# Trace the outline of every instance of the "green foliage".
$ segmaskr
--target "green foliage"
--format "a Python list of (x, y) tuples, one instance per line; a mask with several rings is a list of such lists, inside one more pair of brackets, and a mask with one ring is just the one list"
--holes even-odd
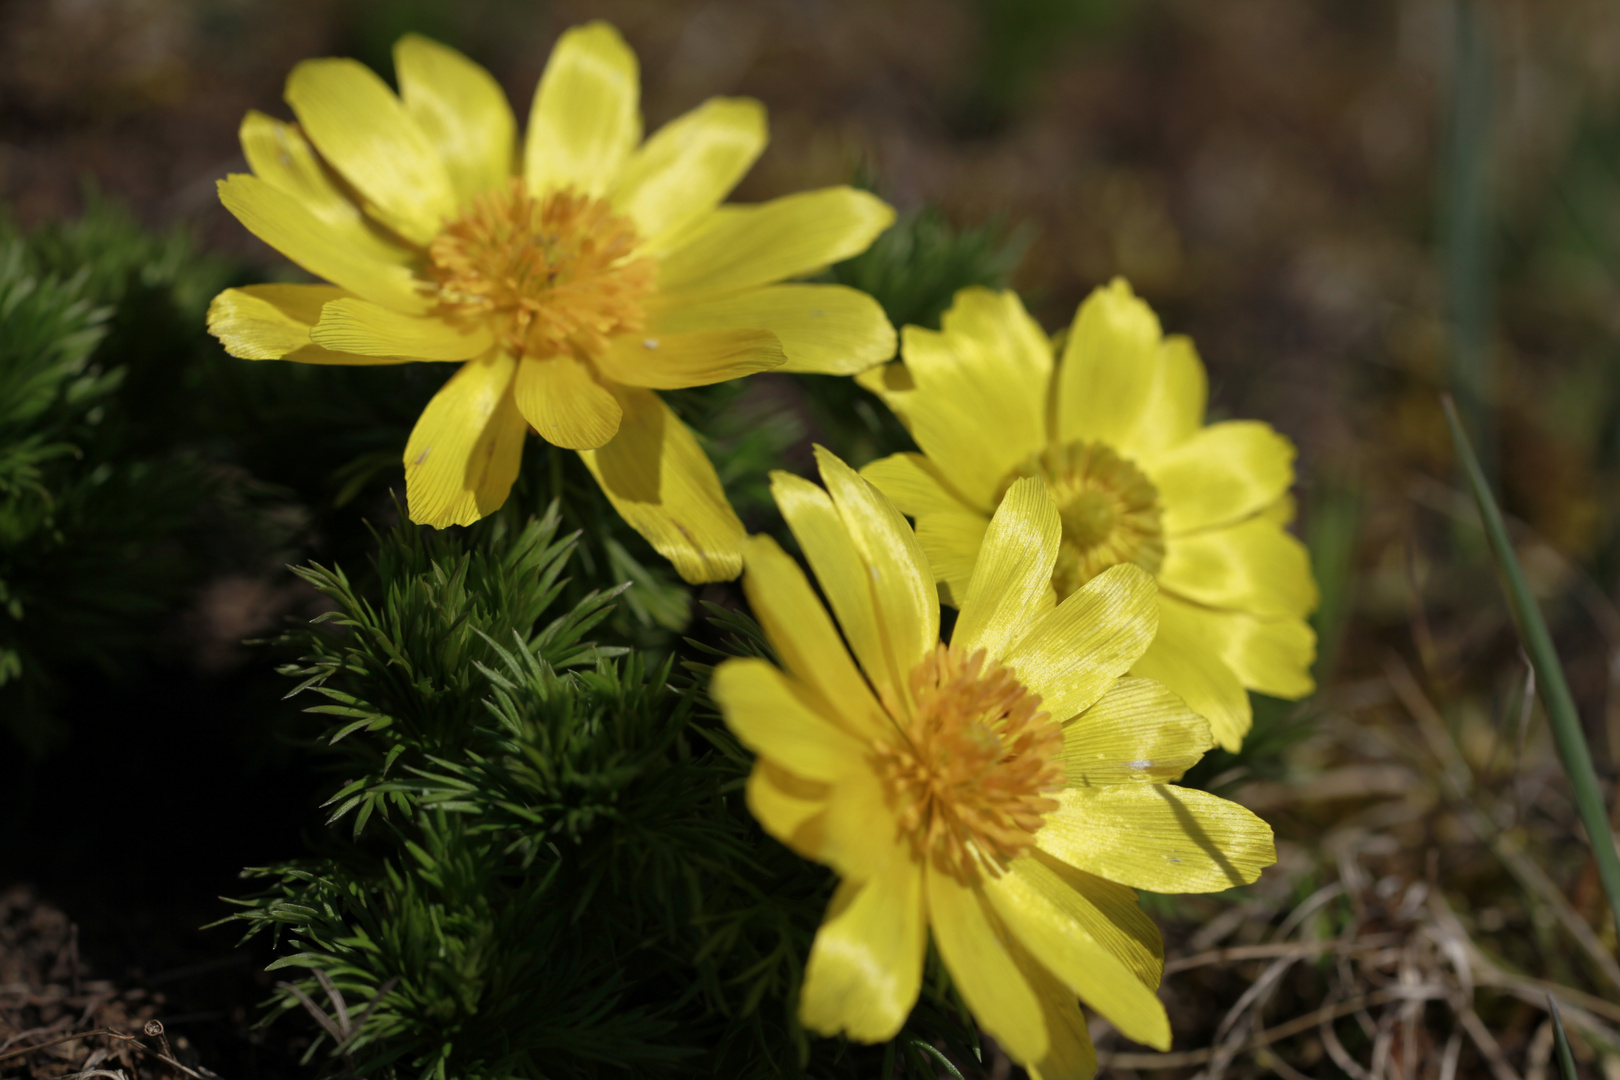
[[(561, 513), (555, 504), (544, 518), (517, 528), (505, 514), (462, 532), (429, 533), (403, 525), (382, 538), (368, 587), (357, 587), (343, 572), (315, 567), (299, 572), (336, 606), (320, 624), (293, 634), (306, 658), (285, 672), (326, 700), (309, 711), (329, 722), (322, 739), (347, 781), (332, 796), (326, 859), (253, 872), (265, 887), (236, 917), (286, 943), (289, 952), (275, 966), (304, 973), (278, 990), (273, 1016), (316, 1011), (324, 1033), (315, 1046), (361, 1077), (390, 1071), (417, 1077), (584, 1077), (633, 1068), (638, 1075), (850, 1075), (871, 1070), (881, 1052), (808, 1037), (793, 1018), (802, 965), (829, 894), (830, 875), (762, 835), (741, 800), (750, 757), (727, 732), (704, 693), (708, 667), (588, 640), (607, 628), (618, 588), (574, 594), (565, 568), (578, 565), (579, 537), (558, 538)], [(972, 1030), (936, 964), (926, 993), (899, 1045), (913, 1075), (932, 1076), (936, 1065), (918, 1046), (939, 1044), (961, 1059), (974, 1053)], [(766, 652), (757, 627), (741, 614), (716, 612), (714, 656)]]
[[(155, 426), (132, 422), (141, 411), (159, 363), (171, 364), (192, 337), (212, 270), (191, 256), (182, 237), (151, 238), (111, 208), (95, 200), (83, 219), (24, 238), (0, 222), (0, 730), (37, 755), (59, 743), (63, 734), (51, 711), (61, 681), (72, 668), (89, 662), (114, 669), (139, 648), (153, 617), (171, 605), (192, 576), (187, 531), (216, 485), (196, 457)], [(187, 329), (165, 334), (162, 322)]]
[(956, 292), (973, 285), (1002, 289), (1023, 256), (1031, 238), (1025, 230), (1012, 229), (998, 219), (977, 227), (962, 228), (952, 225), (936, 208), (927, 207), (904, 214), (864, 252), (831, 268), (830, 279), (870, 294), (881, 304), (894, 326), (916, 325), (937, 329)]

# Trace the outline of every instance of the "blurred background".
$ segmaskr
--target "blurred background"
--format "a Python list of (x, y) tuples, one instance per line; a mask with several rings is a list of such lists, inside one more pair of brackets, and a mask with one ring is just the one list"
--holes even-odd
[[(1466, 1075), (1545, 1075), (1552, 1035), (1528, 977), (1579, 990), (1589, 1023), (1574, 1032), (1582, 1067), (1616, 1076), (1614, 939), (1446, 433), (1439, 394), (1453, 393), (1497, 485), (1533, 586), (1545, 602), (1603, 780), (1614, 780), (1620, 747), (1620, 7), (1598, 0), (1001, 0), (458, 0), (9, 0), (0, 3), (0, 202), (15, 229), (37, 231), (110, 200), (148, 230), (182, 229), (213, 262), (250, 281), (285, 269), (217, 204), (214, 180), (245, 167), (234, 133), (246, 109), (291, 116), (279, 98), (287, 70), (306, 56), (353, 55), (390, 77), (392, 41), (413, 30), (457, 46), (497, 75), (521, 118), (557, 33), (588, 18), (614, 21), (640, 56), (648, 130), (718, 93), (754, 95), (769, 106), (772, 142), (735, 197), (747, 201), (858, 179), (906, 211), (975, 235), (1049, 330), (1063, 326), (1089, 289), (1124, 274), (1174, 332), (1192, 335), (1211, 373), (1211, 416), (1265, 419), (1298, 444), (1300, 524), (1322, 584), (1320, 694), (1300, 707), (1261, 701), (1257, 735), (1243, 755), (1208, 761), (1195, 780), (1244, 800), (1278, 824), (1283, 864), (1248, 897), (1157, 908), (1174, 956), (1273, 943), (1333, 914), (1317, 937), (1384, 935), (1377, 950), (1329, 964), (1307, 949), (1271, 978), (1272, 991), (1229, 1012), (1262, 968), (1201, 961), (1170, 981), (1179, 1048), (1233, 1044), (1324, 1001), (1353, 1002), (1402, 981), (1444, 990), (1390, 1022), (1369, 1004), (1363, 1048), (1329, 1032), (1240, 1053), (1228, 1070), (1302, 1068), (1358, 1077), (1450, 1060)], [(276, 539), (186, 589), (160, 630), (163, 670), (200, 683), (184, 703), (131, 698), (109, 683), (74, 744), (15, 780), (0, 881), (31, 880), (102, 929), (106, 963), (150, 970), (152, 941), (173, 938), (162, 963), (229, 963), (229, 934), (190, 938), (243, 863), (297, 855), (315, 780), (221, 703), (280, 685), (241, 639), (265, 636), (311, 602), (279, 567), (325, 550), (321, 532), (291, 512)], [(230, 820), (211, 820), (206, 785), (187, 764), (212, 753), (260, 797)], [(113, 809), (157, 776), (158, 826)], [(1498, 986), (1496, 997), (1462, 1000), (1455, 951), (1477, 948), (1473, 984)], [(139, 760), (148, 780), (94, 762), (87, 739)], [(1119, 1069), (1176, 1065), (1104, 1043)], [(818, 421), (804, 408), (785, 453), (802, 456)], [(784, 377), (754, 391), (795, 410), (793, 383)], [(154, 730), (187, 732), (184, 754)]]

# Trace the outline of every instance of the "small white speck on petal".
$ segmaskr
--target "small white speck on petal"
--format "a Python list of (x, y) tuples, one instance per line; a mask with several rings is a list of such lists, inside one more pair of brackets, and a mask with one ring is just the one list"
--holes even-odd
[(432, 448), (430, 445), (422, 451), (415, 459), (413, 463), (414, 465), (419, 466), (423, 464), (428, 456)]
[(660, 343), (658, 339), (654, 338), (647, 338), (642, 341), (645, 349), (652, 350), (656, 350), (659, 346)]
[(1150, 760), (1139, 760), (1128, 763), (1128, 767), (1137, 770), (1145, 770), (1153, 766), (1154, 762)]

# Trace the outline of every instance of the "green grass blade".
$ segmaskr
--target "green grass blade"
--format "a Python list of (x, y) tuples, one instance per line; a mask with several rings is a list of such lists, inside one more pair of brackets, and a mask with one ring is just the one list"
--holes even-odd
[(1510, 541), (1503, 518), (1460, 421), (1455, 405), (1448, 396), (1444, 400), (1444, 410), (1463, 470), (1478, 505), (1486, 537), (1503, 577), (1505, 594), (1536, 676), (1536, 685), (1544, 705), (1555, 742), (1592, 848), (1598, 872), (1620, 928), (1620, 869), (1606, 807), (1581, 723), (1552, 640)]
[(1578, 1080), (1572, 1053), (1556, 1001), (1550, 993), (1547, 997), (1549, 1011), (1554, 1025), (1555, 1042), (1561, 1080)]

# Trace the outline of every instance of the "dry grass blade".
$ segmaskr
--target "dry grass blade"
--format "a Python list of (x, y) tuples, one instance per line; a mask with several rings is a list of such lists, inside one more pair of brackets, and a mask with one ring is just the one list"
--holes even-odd
[(1547, 999), (1547, 1007), (1552, 1020), (1554, 1035), (1562, 1080), (1576, 1080), (1576, 1075), (1572, 1052), (1563, 1025), (1556, 999), (1549, 993)]
[(1557, 748), (1591, 845), (1598, 872), (1616, 921), (1620, 927), (1620, 867), (1606, 806), (1577, 711), (1552, 640), (1508, 536), (1506, 525), (1450, 398), (1444, 400), (1445, 413), (1457, 452), (1480, 512), (1486, 535), (1504, 581), (1505, 592), (1527, 654), (1531, 660)]

